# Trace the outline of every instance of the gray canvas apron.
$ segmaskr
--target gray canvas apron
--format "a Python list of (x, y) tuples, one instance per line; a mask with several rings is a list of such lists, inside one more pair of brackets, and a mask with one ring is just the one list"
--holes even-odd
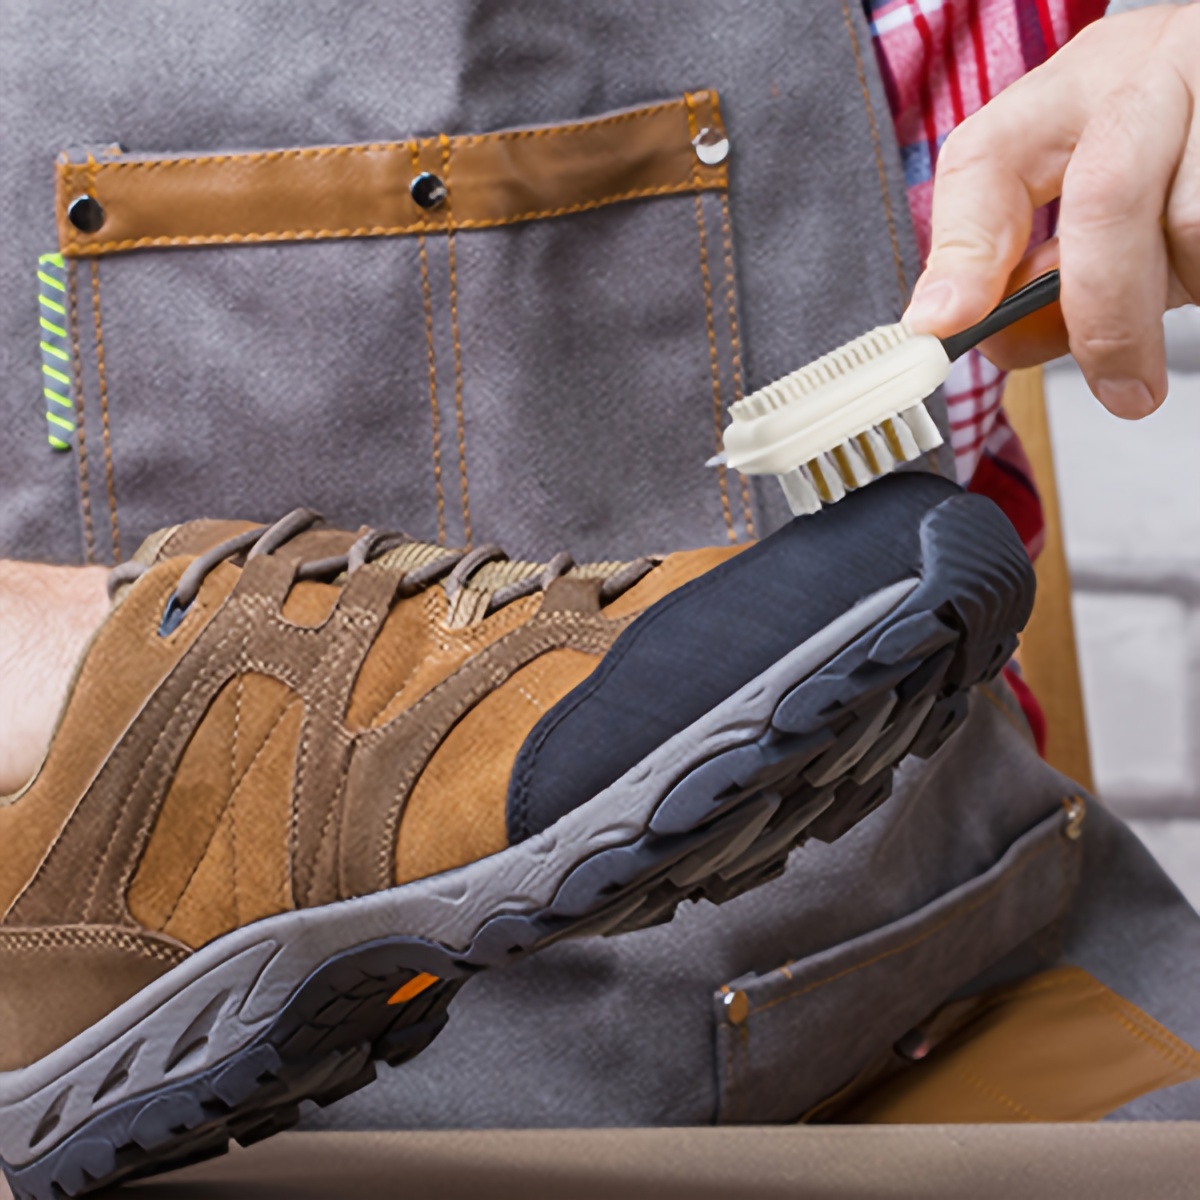
[[(901, 313), (917, 267), (897, 150), (862, 11), (849, 0), (809, 3), (658, 0), (158, 4), (107, 0), (63, 14), (52, 31), (34, 0), (0, 0), (0, 104), (6, 116), (1, 182), (0, 554), (71, 561), (120, 559), (155, 527), (202, 514), (273, 518), (296, 504), (450, 543), (502, 541), (516, 554), (611, 558), (761, 536), (785, 517), (778, 494), (704, 468), (736, 396)], [(563, 945), (463, 993), (446, 1034), (421, 1058), (317, 1119), (339, 1126), (568, 1125), (794, 1120), (844, 1084), (950, 996), (1065, 961), (1081, 965), (1194, 1044), (1200, 1041), (1195, 979), (1200, 923), (1125, 829), (1098, 809), (1075, 840), (1062, 805), (1077, 789), (1042, 764), (1006, 694), (978, 695), (965, 729), (929, 764), (907, 763), (892, 801), (837, 844), (804, 847), (781, 879), (722, 908), (691, 907), (669, 926), (620, 939)], [(1193, 1084), (1137, 1100), (1132, 1115), (1200, 1113)], [(414, 211), (409, 186), (422, 174), (449, 193), (434, 209)], [(205, 201), (211, 188), (243, 197), (233, 227)], [(40, 310), (33, 270), (44, 253), (52, 305)], [(67, 377), (44, 397), (44, 364)]]

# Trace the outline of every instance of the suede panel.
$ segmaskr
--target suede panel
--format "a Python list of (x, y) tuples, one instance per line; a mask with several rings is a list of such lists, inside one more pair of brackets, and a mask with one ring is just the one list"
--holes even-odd
[[(298, 709), (295, 696), (281, 681), (250, 673), (229, 682), (217, 696), (184, 753), (129, 892), (128, 902), (131, 915), (147, 929), (160, 930), (167, 926), (210, 851), (210, 844), (220, 824), (227, 823), (229, 809), (252, 784), (247, 771), (266, 757), (267, 745), (279, 739), (285, 713)], [(195, 945), (190, 939), (177, 932), (182, 941)], [(294, 755), (296, 737), (293, 733), (291, 750)], [(290, 815), (290, 781), (287, 801)]]
[(64, 927), (52, 930), (0, 929), (0, 1073), (24, 1068), (54, 1051), (189, 956), (186, 948), (163, 938), (144, 936), (125, 929)]
[(291, 590), (285, 600), (281, 610), (284, 619), (296, 625), (313, 628), (320, 626), (329, 618), (340, 597), (340, 589), (332, 585), (310, 582), (298, 582)]
[[(63, 713), (46, 762), (26, 791), (0, 806), (0, 919), (9, 912), (54, 845), (114, 747), (187, 649), (197, 640), (236, 581), (238, 573), (227, 566), (212, 572), (185, 623), (168, 638), (158, 638), (157, 631), (166, 603), (186, 563), (175, 559), (138, 583), (100, 629), (86, 658)], [(73, 863), (67, 873), (91, 877), (87, 858)], [(104, 803), (115, 807), (124, 797), (110, 795)], [(99, 852), (99, 844), (91, 842), (89, 857)]]
[[(342, 836), (338, 874), (340, 894), (350, 896), (364, 895), (394, 885), (398, 832), (408, 795), (444, 738), (467, 713), (521, 669), (542, 655), (567, 647), (597, 656), (606, 653), (629, 620), (612, 620), (596, 611), (594, 587), (581, 595), (577, 580), (559, 579), (549, 586), (538, 614), (465, 660), (457, 670), (390, 720), (357, 736), (343, 794), (341, 821)], [(582, 599), (585, 607), (569, 607)]]
[(604, 611), (607, 616), (617, 618), (640, 613), (678, 588), (749, 548), (749, 544), (737, 545), (679, 552), (667, 556), (661, 564), (630, 589), (605, 606)]
[(444, 611), (445, 602), (440, 589), (432, 589), (396, 606), (385, 620), (378, 637), (364, 660), (350, 698), (346, 719), (349, 729), (360, 730), (374, 723), (383, 709), (407, 686), (430, 651), (439, 613)]
[(395, 883), (400, 884), (460, 866), (504, 849), (507, 844), (505, 809), (511, 764), (529, 732), (545, 711), (593, 672), (600, 656), (566, 648), (545, 654), (511, 676), (507, 682), (480, 701), (452, 729), (421, 774), (405, 806), (397, 841)]
[(449, 605), (442, 588), (432, 588), (422, 597), (426, 623), (419, 633), (422, 651), (420, 659), (410, 677), (399, 687), (370, 723), (376, 727), (383, 726), (405, 711), (448, 678), (471, 657), (526, 623), (540, 608), (542, 597), (535, 595), (511, 603), (483, 621), (463, 629), (451, 630), (446, 623)]
[(166, 934), (195, 949), (236, 928), (293, 908), (289, 845), (296, 752), (304, 711), (297, 701), (287, 707), (236, 786), (201, 862), (188, 880), (185, 891), (165, 927)]

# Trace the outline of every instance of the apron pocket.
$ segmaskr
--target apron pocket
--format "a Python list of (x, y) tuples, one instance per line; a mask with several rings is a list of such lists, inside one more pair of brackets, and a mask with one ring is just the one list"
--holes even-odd
[(58, 165), (57, 220), (66, 277), (85, 541), (92, 559), (126, 557), (153, 528), (201, 515), (272, 519), (298, 504), (313, 507), (338, 524), (400, 527), (416, 537), (462, 545), (497, 539), (516, 554), (544, 555), (548, 543), (604, 558), (747, 537), (754, 531), (749, 494), (742, 482), (704, 467), (742, 383), (725, 161), (729, 148), (715, 94), (701, 92), (585, 121), (476, 135), (232, 154), (141, 156), (114, 150), (63, 154)]
[[(912, 914), (863, 936), (761, 975), (743, 975), (714, 993), (719, 1120), (728, 1124), (796, 1121), (878, 1059), (882, 1049), (895, 1043), (928, 1015), (930, 990), (948, 997), (980, 975), (1005, 954), (1052, 924), (1063, 912), (1078, 875), (1080, 802), (1073, 797), (1058, 811), (1028, 830), (985, 872)], [(915, 977), (923, 980), (919, 989), (908, 986)]]

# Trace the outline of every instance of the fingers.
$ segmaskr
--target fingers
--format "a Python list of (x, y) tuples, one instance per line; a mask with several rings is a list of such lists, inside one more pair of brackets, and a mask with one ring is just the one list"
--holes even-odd
[(1172, 306), (1190, 302), (1200, 302), (1200, 120), (1194, 114), (1189, 138), (1175, 175), (1167, 205), (1166, 216), (1167, 245), (1172, 266), (1183, 292), (1168, 297)]
[(1168, 302), (1169, 263), (1161, 219), (1173, 175), (1187, 137), (1191, 100), (1181, 79), (1147, 59), (1142, 80), (1115, 90), (1085, 127), (1064, 174), (1059, 224), (1063, 314), (1070, 334), (1070, 348), (1098, 399), (1116, 415), (1132, 419), (1147, 415), (1165, 398), (1167, 384), (1161, 319)]
[[(1034, 313), (980, 344), (980, 350), (996, 365), (1005, 371), (1041, 364), (1068, 352), (1068, 335), (1060, 304), (1056, 303)], [(1059, 264), (1059, 249), (1056, 237), (1039, 245), (1025, 255), (1010, 277), (1004, 291), (1007, 296)]]
[(962, 329), (982, 318), (1003, 297), (1005, 285), (1028, 245), (1034, 210), (1057, 195), (1072, 150), (1087, 118), (1071, 83), (1071, 71), (1042, 68), (1016, 83), (956, 129), (944, 143), (939, 157), (934, 188), (930, 256), (904, 320), (916, 331), (945, 335)]

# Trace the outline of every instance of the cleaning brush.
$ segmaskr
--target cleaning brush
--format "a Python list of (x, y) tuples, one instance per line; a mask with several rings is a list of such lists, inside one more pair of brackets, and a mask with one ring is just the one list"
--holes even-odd
[(940, 445), (944, 440), (923, 402), (946, 380), (952, 362), (980, 342), (1059, 298), (1059, 272), (1055, 268), (1006, 298), (987, 317), (961, 333), (945, 338), (913, 333), (902, 323), (879, 327), (737, 402), (730, 410), (731, 423), (723, 434), (724, 453), (711, 460), (750, 475), (778, 475), (791, 511), (796, 515), (811, 513)]

